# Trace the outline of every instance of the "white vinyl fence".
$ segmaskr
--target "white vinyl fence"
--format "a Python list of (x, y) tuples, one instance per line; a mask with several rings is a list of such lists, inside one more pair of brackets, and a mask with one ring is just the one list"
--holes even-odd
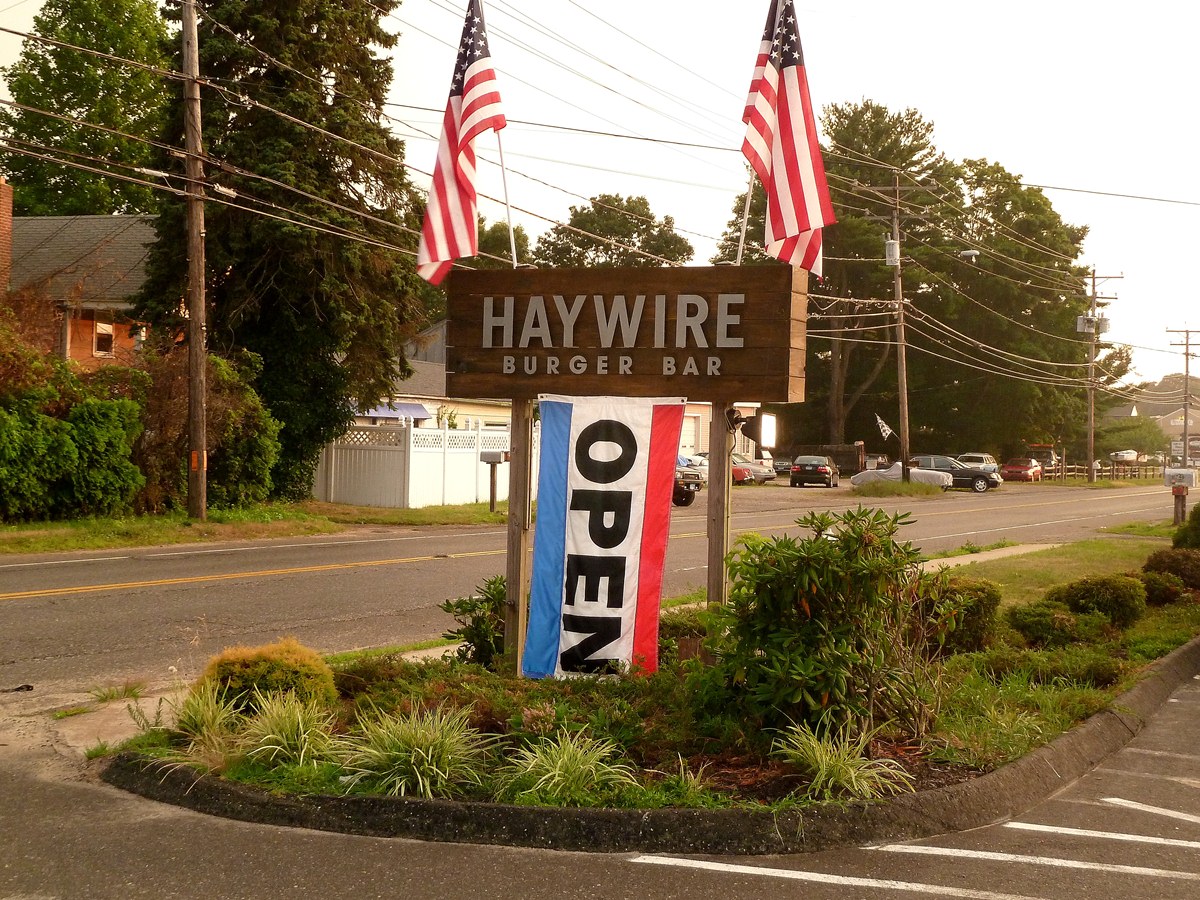
[[(480, 461), (481, 452), (510, 450), (510, 432), (495, 430), (422, 429), (409, 426), (354, 426), (344, 437), (324, 448), (314, 479), (313, 494), (317, 500), (354, 505), (399, 508), (488, 502), (490, 498), (490, 465)], [(508, 499), (509, 462), (497, 465), (497, 500)], [(535, 429), (533, 489), (536, 493), (538, 433)]]

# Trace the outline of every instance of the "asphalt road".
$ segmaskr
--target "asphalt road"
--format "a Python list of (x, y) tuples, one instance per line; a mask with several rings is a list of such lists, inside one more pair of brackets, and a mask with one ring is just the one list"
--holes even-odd
[[(80, 759), (60, 740), (47, 710), (82, 698), (99, 681), (134, 674), (153, 682), (166, 665), (198, 665), (218, 644), (294, 634), (327, 650), (437, 634), (443, 623), (437, 601), (469, 591), (483, 576), (502, 570), (503, 533), (495, 529), (437, 529), (428, 533), (363, 530), (337, 540), (274, 541), (264, 544), (4, 559), (0, 564), (0, 687), (33, 681), (35, 691), (0, 696), (0, 900), (314, 897), (329, 898), (681, 898), (715, 900), (768, 895), (811, 898), (976, 898), (980, 900), (1194, 898), (1200, 891), (1200, 682), (1187, 683), (1139, 737), (1093, 773), (1010, 823), (908, 844), (785, 857), (694, 859), (554, 852), (354, 837), (218, 820), (127, 795), (82, 775)], [(1104, 525), (1169, 518), (1172, 498), (1163, 488), (1107, 491), (1008, 487), (988, 496), (958, 494), (918, 503), (908, 538), (930, 550), (997, 541), (1052, 542), (1093, 535)], [(842, 508), (855, 505), (844, 492), (758, 488), (735, 492), (735, 530), (785, 529), (806, 506)], [(704, 583), (703, 510), (676, 510), (669, 563), (671, 589)]]
[[(404, 529), (366, 527), (339, 536), (81, 553), (0, 557), (0, 686), (49, 681), (166, 677), (169, 669), (185, 677), (197, 673), (211, 655), (228, 645), (264, 643), (289, 634), (325, 652), (384, 645), (405, 645), (440, 635), (452, 622), (438, 607), (446, 599), (470, 594), (485, 578), (504, 572), (505, 530), (497, 527)], [(908, 502), (914, 521), (901, 535), (928, 552), (1008, 540), (1023, 543), (1059, 542), (1093, 536), (1098, 529), (1130, 521), (1161, 521), (1171, 516), (1174, 502), (1165, 487), (1142, 487), (1096, 491), (1039, 485), (1010, 485), (982, 496), (960, 491)], [(771, 485), (735, 489), (732, 530), (768, 533), (798, 532), (795, 519), (812, 509), (844, 510), (861, 504), (847, 489), (797, 488)], [(706, 584), (705, 507), (675, 508), (663, 593), (675, 596)]]

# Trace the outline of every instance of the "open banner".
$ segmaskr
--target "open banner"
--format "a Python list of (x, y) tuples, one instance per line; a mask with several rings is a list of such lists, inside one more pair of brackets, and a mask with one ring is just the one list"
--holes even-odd
[(649, 672), (656, 670), (659, 608), (670, 521), (672, 491), (684, 409), (682, 398), (571, 397), (543, 395), (540, 399), (541, 450), (530, 613), (522, 666), (524, 676), (538, 678), (577, 673), (600, 673), (631, 669)]

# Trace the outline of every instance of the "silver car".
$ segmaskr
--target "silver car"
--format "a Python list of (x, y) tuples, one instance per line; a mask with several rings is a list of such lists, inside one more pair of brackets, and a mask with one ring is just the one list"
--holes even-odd
[(992, 455), (986, 453), (972, 452), (959, 454), (957, 460), (971, 467), (979, 469), (986, 472), (993, 473), (999, 472), (1000, 467), (997, 461)]
[[(879, 481), (902, 481), (902, 463), (898, 461), (886, 469), (869, 469), (852, 476), (851, 484), (857, 486)], [(915, 467), (909, 467), (909, 480), (913, 482), (932, 484), (948, 491), (954, 481), (949, 473), (935, 470)]]

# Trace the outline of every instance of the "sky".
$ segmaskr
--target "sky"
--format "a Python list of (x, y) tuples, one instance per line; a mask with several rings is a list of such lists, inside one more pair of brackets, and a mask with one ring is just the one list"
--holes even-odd
[[(1011, 0), (1003, 4), (925, 0), (919, 3), (818, 3), (796, 2), (814, 106), (871, 99), (897, 112), (911, 107), (934, 125), (934, 144), (951, 159), (989, 158), (1045, 192), (1066, 222), (1090, 228), (1079, 263), (1097, 270), (1100, 294), (1108, 296), (1109, 339), (1134, 345), (1134, 381), (1183, 371), (1182, 336), (1167, 329), (1200, 328), (1200, 308), (1191, 270), (1200, 233), (1200, 168), (1190, 163), (1198, 142), (1193, 37), (1200, 32), (1200, 5), (1182, 0), (1150, 0), (1135, 7), (1109, 0)], [(695, 263), (706, 265), (746, 183), (740, 117), (769, 3), (765, 0), (484, 0), (492, 56), (509, 125), (501, 133), (513, 219), (535, 237), (600, 193), (646, 196), (656, 216), (670, 215), (696, 249)], [(467, 0), (406, 0), (384, 25), (401, 36), (391, 55), (396, 75), (388, 109), (395, 133), (407, 141), (406, 161), (415, 170), (431, 172)], [(480, 195), (504, 197), (495, 136), (489, 132), (478, 139)], [(27, 31), (41, 0), (0, 0), (0, 26)], [(0, 34), (0, 65), (16, 59), (20, 40)], [(505, 218), (504, 204), (481, 197), (480, 212), (491, 221)], [(413, 171), (413, 180), (424, 187), (429, 178)], [(588, 132), (640, 136), (645, 141)]]

